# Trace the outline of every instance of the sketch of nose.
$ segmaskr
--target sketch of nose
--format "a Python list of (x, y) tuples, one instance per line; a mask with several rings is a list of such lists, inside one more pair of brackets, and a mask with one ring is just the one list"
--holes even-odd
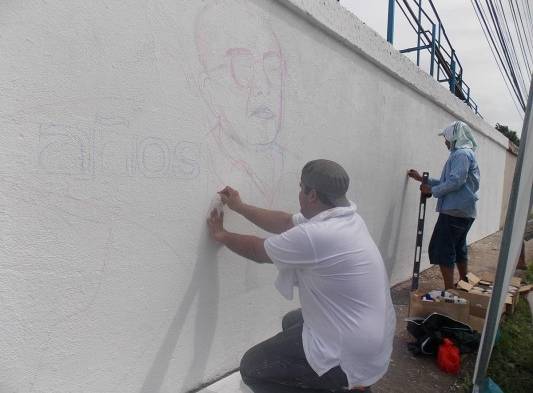
[(269, 94), (269, 89), (268, 80), (266, 75), (263, 70), (258, 70), (254, 75), (251, 86), (251, 92), (253, 97), (261, 96)]

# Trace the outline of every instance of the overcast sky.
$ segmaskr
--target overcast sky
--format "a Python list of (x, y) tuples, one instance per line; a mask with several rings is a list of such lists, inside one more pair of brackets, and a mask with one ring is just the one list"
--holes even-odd
[[(470, 0), (434, 0), (434, 4), (438, 12), (445, 29), (463, 67), (463, 80), (471, 87), (471, 95), (478, 105), (478, 109), (487, 122), (493, 126), (497, 123), (507, 125), (520, 134), (522, 126), (523, 119), (512, 100), (503, 78), (499, 71), (476, 15)], [(339, 2), (380, 35), (386, 38), (388, 5), (388, 0), (342, 0)], [(416, 46), (416, 34), (407, 23), (405, 17), (400, 9), (396, 6), (394, 45), (398, 50)], [(421, 67), (425, 69), (429, 74), (429, 67)], [(422, 56), (429, 58), (427, 52)], [(428, 2), (425, 3), (430, 11)]]

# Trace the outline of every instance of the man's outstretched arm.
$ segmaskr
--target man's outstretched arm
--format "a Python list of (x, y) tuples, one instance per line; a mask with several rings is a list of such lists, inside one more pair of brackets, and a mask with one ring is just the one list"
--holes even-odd
[(273, 263), (265, 250), (264, 243), (264, 239), (254, 236), (237, 234), (226, 231), (223, 227), (223, 213), (218, 213), (216, 209), (211, 212), (210, 218), (207, 221), (210, 233), (213, 239), (225, 245), (231, 250), (241, 256), (259, 263)]
[(235, 190), (228, 186), (219, 192), (223, 203), (227, 205), (232, 210), (240, 214), (253, 223), (264, 230), (273, 233), (279, 234), (288, 230), (294, 226), (291, 214), (284, 212), (265, 209), (246, 204), (241, 201), (239, 193)]

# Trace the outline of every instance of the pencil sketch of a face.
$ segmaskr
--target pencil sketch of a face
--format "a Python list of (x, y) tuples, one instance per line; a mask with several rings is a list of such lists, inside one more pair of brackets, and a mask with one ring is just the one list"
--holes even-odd
[(283, 113), (283, 60), (279, 43), (272, 29), (258, 16), (249, 11), (245, 2), (235, 1), (216, 2), (202, 10), (196, 21), (196, 41), (200, 63), (203, 69), (203, 77), (201, 84), (202, 95), (218, 124), (239, 146), (264, 145), (274, 142), (280, 129)]
[(271, 205), (277, 193), (284, 160), (283, 149), (278, 141), (283, 118), (283, 92), (285, 65), (281, 49), (274, 31), (258, 14), (251, 11), (249, 2), (240, 0), (212, 1), (197, 16), (195, 27), (195, 39), (201, 70), (199, 89), (211, 117), (206, 141), (209, 155), (210, 172), (216, 178), (211, 184), (216, 187), (230, 185), (238, 187), (249, 197), (259, 203)]

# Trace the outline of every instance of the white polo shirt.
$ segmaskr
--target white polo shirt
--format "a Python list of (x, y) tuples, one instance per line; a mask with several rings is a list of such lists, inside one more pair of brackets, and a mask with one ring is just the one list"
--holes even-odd
[(275, 285), (282, 295), (289, 300), (293, 298), (293, 287), (298, 287), (304, 322), (302, 337), (306, 359), (319, 376), (339, 365), (346, 374), (350, 387), (372, 385), (384, 375), (388, 367), (392, 348), (396, 319), (390, 295), (389, 282), (382, 258), (362, 219), (356, 212), (356, 207), (353, 203), (348, 207), (340, 207), (327, 210), (307, 220), (301, 213), (293, 216), (294, 227), (284, 233), (268, 238), (265, 242), (265, 250), (279, 271)]

